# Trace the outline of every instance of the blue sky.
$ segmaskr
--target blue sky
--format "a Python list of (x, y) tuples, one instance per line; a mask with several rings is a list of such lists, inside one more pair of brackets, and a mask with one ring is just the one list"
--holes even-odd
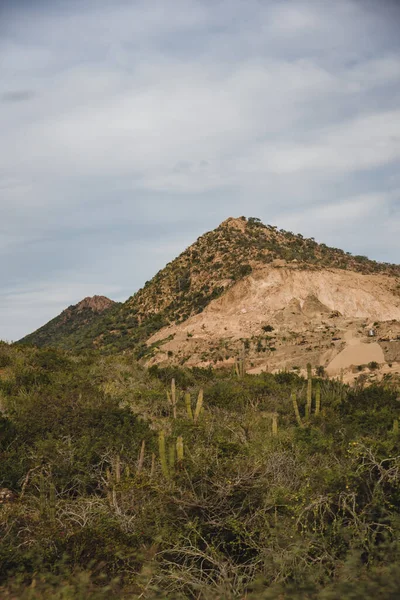
[(267, 222), (355, 253), (390, 262), (400, 261), (400, 4), (394, 1), (342, 0), (153, 0), (0, 1), (0, 339), (15, 340), (46, 322), (66, 307), (88, 295), (103, 294), (117, 300), (124, 300), (200, 235), (230, 216), (256, 216)]

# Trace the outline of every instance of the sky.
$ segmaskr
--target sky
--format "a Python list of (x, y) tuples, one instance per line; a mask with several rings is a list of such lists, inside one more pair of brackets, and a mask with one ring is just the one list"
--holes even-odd
[(259, 217), (262, 221), (377, 260), (400, 263), (400, 3), (392, 0), (125, 0), (0, 0), (0, 339), (11, 341), (31, 332), (83, 297), (98, 294), (123, 302), (202, 233), (213, 229), (229, 216)]

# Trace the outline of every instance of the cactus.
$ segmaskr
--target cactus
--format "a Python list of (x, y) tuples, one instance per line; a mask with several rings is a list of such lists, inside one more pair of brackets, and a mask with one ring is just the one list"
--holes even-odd
[(393, 434), (397, 435), (399, 432), (399, 421), (398, 419), (394, 419), (393, 424), (393, 428), (392, 430)]
[(319, 415), (321, 407), (321, 390), (320, 383), (319, 380), (316, 384), (315, 403), (315, 414), (318, 415)]
[(242, 378), (245, 376), (246, 372), (246, 360), (245, 349), (245, 345), (243, 342), (242, 348), (239, 355), (239, 358), (235, 358), (235, 372), (238, 378)]
[(172, 378), (171, 383), (171, 392), (167, 391), (167, 397), (168, 403), (172, 409), (172, 414), (174, 419), (178, 418), (177, 417), (177, 393), (176, 389), (175, 380), (176, 379)]
[(245, 376), (246, 372), (246, 360), (245, 345), (244, 342), (242, 346), (241, 355), (239, 361), (240, 373), (240, 377), (243, 378)]
[(182, 436), (178, 436), (176, 443), (177, 461), (179, 466), (180, 465), (183, 463), (184, 456), (183, 440)]
[(296, 396), (296, 392), (293, 391), (291, 397), (294, 410), (297, 422), (300, 427), (302, 427), (302, 422), (299, 411)]
[(176, 409), (177, 403), (176, 389), (175, 380), (176, 379), (172, 378), (171, 383), (171, 394), (170, 398), (173, 412), (173, 418), (176, 419), (177, 415)]
[(185, 397), (185, 403), (187, 415), (190, 420), (193, 420), (193, 414), (191, 404), (191, 397), (189, 392), (186, 392)]
[(278, 415), (277, 413), (273, 413), (272, 416), (272, 434), (273, 436), (277, 436), (278, 432)]
[(306, 411), (305, 415), (307, 420), (310, 417), (312, 404), (312, 376), (311, 365), (309, 362), (307, 365), (307, 394)]
[(200, 389), (196, 405), (194, 416), (194, 422), (198, 422), (197, 421), (200, 415), (203, 405), (203, 389)]
[(49, 505), (48, 509), (49, 519), (52, 524), (56, 523), (55, 522), (56, 516), (56, 496), (55, 487), (53, 483), (50, 484), (49, 493)]
[(166, 453), (165, 440), (165, 436), (164, 431), (160, 431), (159, 434), (159, 453), (162, 472), (164, 476), (164, 477), (169, 478), (169, 472), (167, 462)]
[(145, 451), (145, 440), (143, 440), (141, 446), (138, 463), (137, 468), (137, 473), (139, 474), (142, 470), (144, 461)]

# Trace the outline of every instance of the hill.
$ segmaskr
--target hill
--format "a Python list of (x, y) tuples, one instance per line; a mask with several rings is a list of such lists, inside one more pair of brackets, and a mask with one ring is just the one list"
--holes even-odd
[(82, 329), (89, 328), (95, 324), (105, 313), (118, 306), (117, 303), (104, 296), (95, 296), (91, 297), (87, 297), (75, 305), (71, 305), (59, 315), (37, 330), (23, 338), (20, 342), (40, 346), (57, 346), (63, 348), (69, 348), (73, 347), (78, 343)]
[[(400, 360), (400, 349), (392, 344), (397, 341), (397, 322), (400, 318), (400, 266), (373, 261), (363, 256), (356, 256), (293, 233), (262, 224), (258, 218), (228, 218), (216, 229), (205, 234), (157, 274), (123, 304), (113, 305), (110, 309), (87, 320), (76, 319), (73, 311), (67, 320), (58, 318), (22, 340), (38, 345), (50, 345), (76, 349), (99, 348), (106, 352), (133, 350), (136, 356), (150, 363), (167, 361), (182, 364), (231, 364), (238, 353), (241, 342), (245, 339), (249, 353), (249, 367), (270, 369), (304, 367), (308, 361), (325, 366), (343, 349), (343, 337), (347, 331), (352, 338), (366, 337), (367, 330), (375, 323), (381, 324), (382, 342), (389, 344), (384, 358), (391, 357), (391, 362)], [(266, 335), (265, 326), (273, 327), (274, 335)], [(368, 356), (377, 357), (379, 351), (375, 348)], [(390, 319), (394, 324), (388, 328), (385, 324)]]

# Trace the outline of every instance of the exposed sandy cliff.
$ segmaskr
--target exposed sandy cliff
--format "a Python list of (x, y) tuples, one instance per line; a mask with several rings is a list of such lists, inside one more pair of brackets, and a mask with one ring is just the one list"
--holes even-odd
[[(393, 348), (399, 344), (396, 339), (400, 332), (400, 298), (397, 281), (392, 277), (376, 274), (369, 275), (336, 269), (303, 269), (279, 260), (271, 265), (257, 270), (233, 286), (221, 297), (211, 302), (201, 314), (193, 316), (183, 323), (164, 328), (147, 341), (152, 345), (169, 338), (159, 349), (151, 362), (163, 361), (168, 356), (189, 364), (206, 364), (205, 355), (214, 349), (212, 360), (218, 364), (233, 362), (240, 340), (248, 339), (249, 370), (303, 367), (309, 361), (327, 368), (332, 375), (344, 368), (375, 362), (384, 363), (386, 351), (392, 354), (391, 362), (400, 361), (400, 353)], [(388, 329), (387, 341), (379, 341), (379, 328)], [(268, 325), (274, 328), (272, 332), (265, 332), (262, 328)], [(369, 330), (374, 329), (375, 336), (368, 337)]]

